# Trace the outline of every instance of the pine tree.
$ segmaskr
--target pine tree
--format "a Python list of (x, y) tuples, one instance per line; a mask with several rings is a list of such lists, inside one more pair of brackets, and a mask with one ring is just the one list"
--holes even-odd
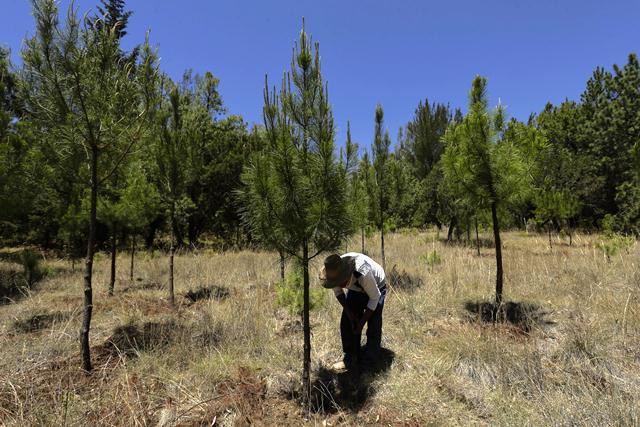
[(253, 234), (267, 246), (297, 258), (303, 267), (303, 317), (304, 339), (303, 366), (303, 400), (308, 409), (311, 393), (310, 377), (311, 353), (311, 342), (309, 316), (309, 261), (323, 252), (336, 249), (347, 236), (351, 228), (346, 209), (346, 185), (344, 172), (336, 160), (334, 145), (334, 123), (328, 100), (328, 88), (321, 75), (318, 43), (313, 44), (305, 31), (304, 21), (299, 41), (294, 50), (290, 72), (285, 74), (279, 93), (270, 89), (265, 78), (263, 115), (269, 147), (255, 155), (243, 175), (243, 215)]
[(125, 10), (125, 0), (100, 0), (101, 6), (97, 7), (98, 12), (97, 16), (90, 18), (90, 23), (100, 30), (105, 27), (113, 31), (118, 39), (122, 38), (127, 34), (126, 29), (127, 28), (129, 19), (133, 12)]
[(509, 205), (522, 198), (524, 193), (529, 187), (529, 172), (514, 143), (504, 137), (504, 110), (499, 105), (493, 114), (489, 113), (487, 106), (486, 79), (478, 75), (473, 81), (471, 90), (469, 111), (460, 124), (452, 125), (445, 135), (446, 149), (443, 157), (445, 181), (448, 181), (459, 199), (470, 205), (490, 208), (495, 242), (496, 264), (496, 305), (502, 304), (503, 281), (502, 248), (498, 213), (500, 207)]
[(24, 99), (30, 117), (46, 135), (59, 144), (58, 149), (63, 150), (65, 145), (74, 147), (87, 154), (86, 162), (89, 197), (88, 235), (84, 277), (84, 309), (80, 338), (83, 369), (88, 372), (92, 369), (90, 356), (89, 335), (93, 305), (92, 276), (96, 234), (98, 194), (101, 187), (120, 166), (138, 140), (145, 111), (140, 100), (137, 76), (131, 64), (122, 67), (119, 40), (114, 32), (80, 25), (73, 8), (68, 11), (65, 27), (60, 27), (56, 2), (52, 0), (33, 0), (33, 6), (36, 23), (36, 35), (27, 41), (23, 54), (25, 77)]
[(348, 208), (353, 227), (352, 233), (360, 234), (361, 240), (361, 252), (365, 252), (365, 244), (364, 239), (365, 229), (368, 225), (369, 217), (367, 191), (364, 177), (358, 156), (358, 144), (352, 141), (349, 121), (347, 124), (347, 138), (345, 144), (345, 158), (344, 167), (346, 174), (348, 186)]
[(374, 139), (372, 150), (373, 158), (373, 180), (370, 186), (370, 193), (371, 209), (375, 216), (375, 222), (380, 232), (381, 242), (381, 255), (382, 267), (386, 269), (384, 236), (385, 228), (385, 224), (389, 203), (388, 167), (389, 151), (391, 141), (388, 132), (383, 132), (383, 128), (384, 112), (382, 106), (378, 104), (376, 107), (375, 116)]

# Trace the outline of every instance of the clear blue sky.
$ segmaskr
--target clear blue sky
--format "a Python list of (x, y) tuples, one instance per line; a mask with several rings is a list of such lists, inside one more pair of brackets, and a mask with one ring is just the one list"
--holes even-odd
[[(277, 84), (290, 62), (292, 44), (297, 38), (303, 15), (309, 33), (320, 43), (324, 76), (329, 82), (330, 97), (338, 130), (337, 142), (343, 144), (347, 120), (351, 121), (355, 141), (369, 145), (372, 139), (374, 109), (377, 102), (384, 105), (387, 126), (394, 141), (398, 128), (409, 120), (421, 99), (450, 103), (454, 107), (466, 107), (468, 89), (475, 74), (488, 77), (490, 94), (493, 104), (500, 98), (511, 116), (525, 120), (531, 112), (539, 112), (548, 100), (557, 104), (565, 98), (578, 99), (593, 69), (599, 65), (610, 68), (613, 63), (624, 64), (629, 53), (640, 51), (640, 0), (466, 0), (462, 1), (388, 0), (251, 0), (128, 0), (128, 7), (134, 11), (125, 42), (129, 46), (141, 42), (147, 29), (151, 29), (151, 42), (159, 47), (162, 69), (177, 79), (187, 67), (199, 73), (210, 70), (221, 80), (220, 91), (231, 114), (241, 114), (249, 123), (261, 122), (262, 92), (265, 72)], [(22, 41), (34, 29), (29, 0), (2, 0), (0, 23), (0, 44), (12, 48), (14, 61), (18, 61)], [(95, 7), (97, 0), (76, 0), (75, 5), (83, 13)], [(60, 1), (61, 11), (66, 11), (69, 1)]]

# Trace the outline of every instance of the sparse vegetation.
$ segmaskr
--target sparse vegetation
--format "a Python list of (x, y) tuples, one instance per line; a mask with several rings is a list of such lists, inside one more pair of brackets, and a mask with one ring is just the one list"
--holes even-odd
[(632, 237), (620, 235), (615, 233), (610, 233), (612, 234), (608, 234), (598, 241), (596, 242), (596, 246), (604, 255), (608, 262), (611, 262), (611, 258), (618, 254), (622, 250), (626, 250), (636, 242)]
[[(285, 280), (276, 283), (276, 301), (277, 305), (286, 308), (290, 314), (300, 317), (302, 316), (304, 303), (303, 298), (303, 273), (300, 267), (298, 266), (287, 273)], [(309, 310), (315, 310), (323, 307), (326, 301), (327, 294), (324, 289), (314, 287), (309, 290)]]
[[(155, 425), (162, 421), (195, 425), (216, 422), (291, 426), (329, 424), (336, 426), (380, 424), (390, 425), (467, 424), (492, 425), (530, 424), (535, 425), (580, 424), (637, 425), (640, 390), (640, 299), (635, 261), (640, 254), (640, 245), (634, 243), (611, 264), (593, 247), (602, 237), (576, 233), (574, 247), (565, 246), (552, 252), (544, 249), (548, 243), (545, 235), (504, 232), (505, 271), (508, 285), (504, 300), (526, 302), (505, 310), (514, 322), (495, 322), (483, 303), (492, 304), (492, 256), (477, 257), (474, 248), (434, 241), (436, 231), (414, 235), (389, 234), (386, 243), (389, 264), (403, 266), (397, 278), (390, 272), (391, 291), (386, 301), (383, 346), (395, 354), (386, 371), (368, 378), (364, 389), (327, 369), (327, 364), (340, 357), (338, 303), (311, 312), (314, 349), (312, 362), (313, 410), (310, 420), (305, 422), (293, 397), (300, 392), (299, 367), (302, 350), (298, 344), (303, 329), (287, 327), (292, 318), (278, 306), (279, 267), (274, 252), (180, 253), (176, 255), (176, 293), (181, 296), (201, 282), (218, 283), (229, 289), (230, 298), (201, 300), (196, 305), (178, 299), (175, 313), (167, 303), (166, 290), (139, 286), (107, 299), (111, 263), (108, 256), (96, 257), (96, 302), (93, 333), (94, 372), (89, 379), (79, 373), (76, 330), (81, 321), (82, 298), (76, 291), (82, 276), (61, 274), (45, 277), (30, 296), (2, 307), (0, 363), (0, 418), (5, 425), (63, 424), (128, 425)], [(167, 276), (165, 260), (140, 254), (138, 268), (142, 283), (160, 282)], [(427, 273), (423, 260), (403, 256), (411, 251), (427, 253), (435, 249), (443, 260), (437, 269)], [(49, 257), (45, 267), (71, 269), (66, 261)], [(396, 286), (404, 276), (423, 282), (419, 287)], [(481, 307), (479, 318), (465, 308), (467, 302)], [(16, 333), (18, 324), (39, 329), (31, 333)], [(369, 248), (377, 248), (378, 235), (365, 242)], [(127, 261), (129, 254), (121, 252), (117, 262)], [(126, 280), (128, 271), (120, 271), (117, 280)], [(361, 244), (359, 235), (350, 244)]]
[[(327, 73), (322, 70), (319, 44), (306, 32), (304, 17), (288, 70), (274, 87), (272, 75), (265, 76), (261, 124), (228, 109), (218, 88), (252, 87), (251, 72), (233, 73), (234, 83), (222, 85), (212, 71), (196, 74), (188, 69), (176, 80), (175, 66), (165, 69), (151, 32), (143, 39), (123, 41), (132, 15), (125, 0), (103, 0), (87, 11), (56, 0), (30, 0), (34, 26), (21, 45), (21, 60), (13, 64), (10, 49), (0, 49), (0, 425), (239, 426), (608, 425), (640, 425), (640, 138), (640, 60), (632, 52), (623, 66), (596, 67), (578, 101), (515, 107), (515, 118), (500, 100), (491, 110), (487, 77), (473, 78), (466, 113), (443, 100), (423, 99), (393, 141), (387, 123), (397, 126), (400, 109), (389, 93), (406, 100), (403, 82), (386, 75), (388, 58), (428, 58), (415, 48), (388, 57), (388, 46), (353, 24), (363, 51), (386, 66), (349, 67), (354, 51), (330, 52)], [(347, 309), (365, 295), (338, 296), (316, 284), (322, 257), (357, 249), (379, 262), (385, 271), (383, 348), (370, 342), (359, 350), (345, 335), (359, 334), (365, 322), (380, 322), (381, 304), (374, 312)], [(244, 28), (224, 15), (233, 2), (216, 2), (216, 53), (232, 48), (249, 67), (272, 68), (261, 61), (280, 57), (267, 49), (255, 56), (245, 43), (264, 48), (256, 21)], [(364, 137), (359, 112), (374, 105), (353, 107), (374, 90), (385, 100), (386, 116), (380, 103), (375, 106), (373, 136)], [(328, 283), (345, 283), (352, 271), (326, 269)], [(440, 84), (417, 63), (409, 73), (436, 87)], [(260, 22), (281, 26), (267, 14), (284, 7), (270, 4), (259, 11)], [(346, 72), (351, 80), (368, 74), (376, 80), (348, 87), (339, 77)], [(351, 106), (331, 97), (327, 77), (335, 78), (338, 96), (351, 96)], [(181, 20), (171, 19), (172, 45), (191, 44), (179, 39)], [(359, 270), (371, 304), (375, 301), (365, 263)], [(425, 43), (419, 29), (394, 9), (417, 41)], [(472, 45), (507, 54), (479, 37)], [(227, 24), (248, 33), (227, 38)], [(462, 59), (465, 50), (440, 49)], [(199, 13), (201, 5), (189, 5), (184, 14)], [(537, 112), (523, 118), (522, 107)], [(374, 269), (382, 293), (381, 271)], [(572, 94), (551, 93), (552, 100)]]
[(427, 253), (420, 256), (420, 259), (426, 263), (428, 267), (432, 270), (435, 266), (440, 265), (442, 261), (441, 257), (435, 249), (433, 249), (433, 250)]

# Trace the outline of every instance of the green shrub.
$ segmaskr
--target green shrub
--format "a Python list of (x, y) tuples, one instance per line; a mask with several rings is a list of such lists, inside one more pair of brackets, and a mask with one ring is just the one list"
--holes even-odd
[(626, 250), (634, 243), (634, 239), (631, 237), (613, 233), (608, 233), (605, 238), (596, 243), (596, 247), (603, 252), (608, 262), (610, 262), (612, 257), (618, 254), (622, 250)]
[(431, 268), (435, 267), (437, 265), (441, 264), (442, 260), (440, 255), (439, 255), (435, 249), (431, 252), (427, 253), (420, 256), (420, 259), (424, 262)]
[(34, 251), (30, 249), (25, 249), (20, 254), (20, 262), (23, 268), (23, 273), (28, 286), (32, 286), (36, 282), (42, 278), (44, 274), (44, 270), (40, 266), (41, 259), (39, 254)]
[[(303, 285), (303, 273), (302, 268), (298, 266), (294, 266), (286, 276), (285, 281), (276, 284), (276, 304), (287, 309), (291, 314), (301, 316), (303, 312), (303, 294), (304, 290)], [(310, 309), (313, 310), (321, 307), (325, 304), (326, 291), (324, 288), (310, 287)]]

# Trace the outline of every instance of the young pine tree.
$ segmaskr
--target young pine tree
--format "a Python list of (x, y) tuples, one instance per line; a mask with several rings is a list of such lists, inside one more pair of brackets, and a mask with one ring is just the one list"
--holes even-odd
[(359, 166), (358, 151), (358, 144), (352, 141), (350, 129), (350, 125), (348, 122), (347, 127), (347, 139), (345, 145), (345, 159), (344, 164), (347, 180), (349, 202), (348, 203), (348, 208), (353, 227), (352, 232), (360, 234), (361, 240), (361, 253), (365, 251), (364, 231), (368, 223), (369, 211), (367, 194), (365, 182), (361, 167)]
[(529, 188), (527, 168), (514, 144), (509, 140), (502, 137), (504, 126), (504, 111), (499, 105), (492, 115), (487, 109), (486, 79), (478, 75), (473, 81), (470, 96), (470, 106), (469, 111), (460, 124), (454, 125), (445, 134), (446, 149), (443, 157), (444, 173), (445, 179), (457, 194), (458, 199), (463, 200), (465, 204), (490, 208), (495, 243), (496, 265), (496, 305), (502, 304), (503, 288), (502, 250), (498, 212), (500, 207), (509, 205), (522, 196), (524, 190)]
[(577, 196), (573, 193), (567, 191), (548, 189), (543, 189), (538, 192), (534, 198), (536, 220), (542, 225), (546, 225), (548, 233), (549, 247), (552, 248), (552, 244), (551, 231), (554, 224), (558, 227), (564, 227), (569, 235), (571, 246), (572, 240), (572, 234), (570, 228), (570, 220), (575, 217), (579, 211), (580, 205)]
[(388, 184), (388, 170), (389, 150), (391, 142), (388, 132), (383, 133), (383, 123), (384, 113), (381, 105), (377, 105), (375, 114), (374, 142), (372, 147), (373, 159), (373, 180), (370, 189), (371, 208), (374, 213), (377, 225), (380, 231), (381, 243), (381, 258), (383, 269), (385, 268), (385, 256), (384, 233), (385, 222), (389, 203)]
[(346, 188), (345, 175), (337, 161), (334, 146), (334, 123), (328, 100), (327, 86), (322, 77), (320, 67), (319, 44), (314, 45), (304, 30), (304, 21), (299, 41), (294, 50), (290, 72), (285, 74), (280, 91), (270, 90), (265, 79), (263, 115), (269, 147), (255, 155), (243, 174), (244, 189), (241, 194), (244, 203), (243, 216), (254, 236), (268, 246), (298, 259), (303, 269), (303, 323), (304, 331), (303, 382), (303, 401), (308, 407), (311, 390), (310, 382), (311, 342), (309, 316), (309, 261), (322, 252), (336, 249), (348, 235), (351, 226), (346, 209)]
[[(85, 185), (90, 195), (87, 246), (84, 277), (84, 308), (80, 338), (83, 369), (88, 372), (92, 369), (90, 356), (89, 335), (93, 305), (92, 278), (96, 234), (98, 194), (101, 187), (120, 166), (140, 136), (145, 110), (140, 98), (138, 68), (129, 62), (123, 67), (119, 39), (115, 32), (107, 28), (99, 29), (87, 24), (81, 25), (73, 9), (68, 10), (65, 26), (59, 25), (57, 3), (52, 0), (32, 0), (37, 34), (26, 42), (23, 52), (24, 72), (24, 97), (30, 116), (42, 132), (42, 137), (54, 140), (59, 150), (63, 151), (68, 147), (81, 148), (86, 155), (86, 165), (88, 180)], [(140, 64), (139, 70), (149, 68), (144, 64)]]

